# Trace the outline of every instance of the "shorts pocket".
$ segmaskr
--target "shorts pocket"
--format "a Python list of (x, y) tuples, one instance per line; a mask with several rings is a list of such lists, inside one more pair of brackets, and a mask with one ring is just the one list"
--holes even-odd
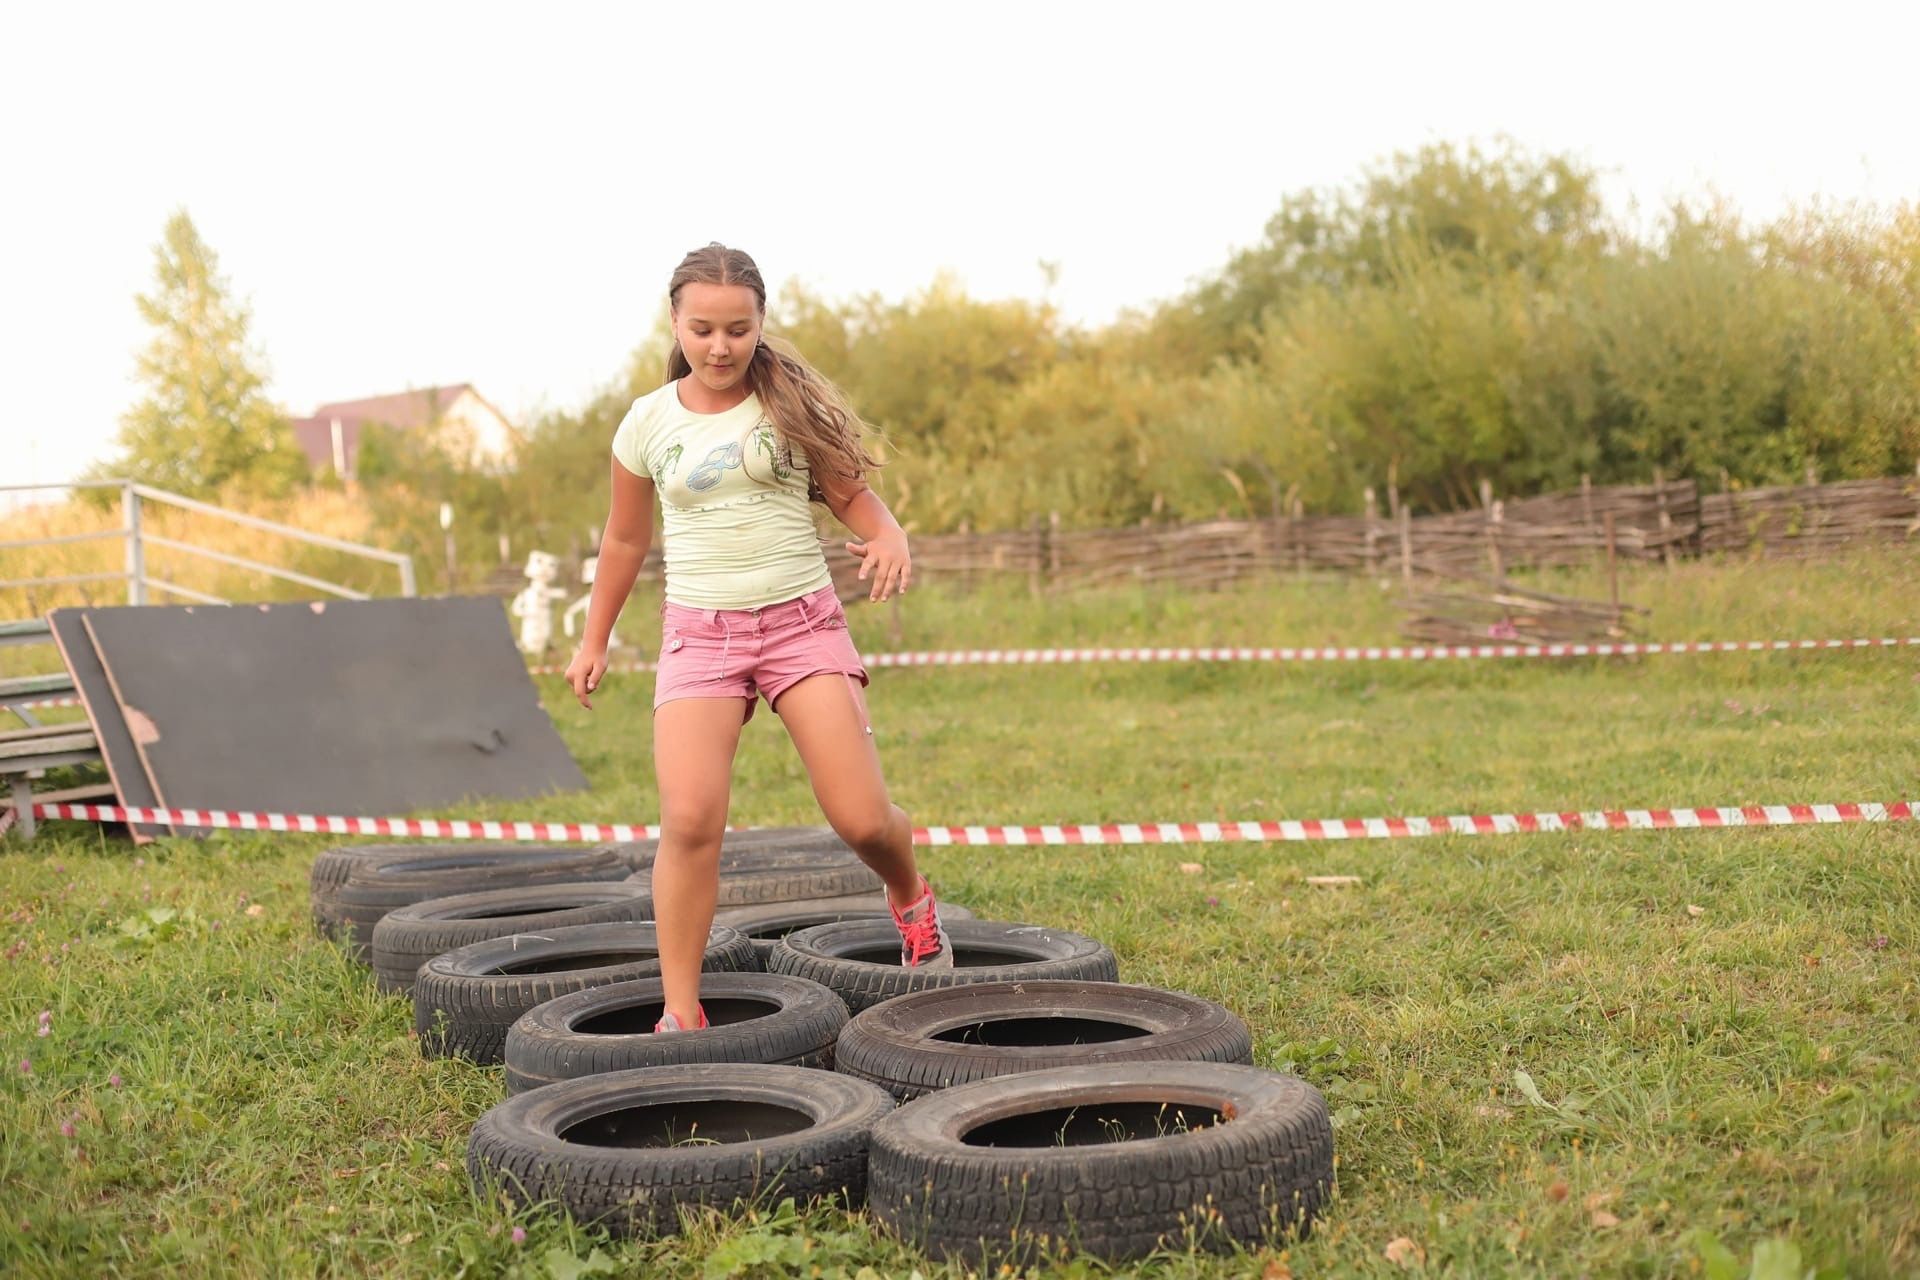
[(726, 635), (726, 627), (717, 620), (711, 623), (694, 611), (675, 609), (663, 617), (663, 650), (671, 639), (677, 638), (683, 641), (708, 640), (723, 640)]

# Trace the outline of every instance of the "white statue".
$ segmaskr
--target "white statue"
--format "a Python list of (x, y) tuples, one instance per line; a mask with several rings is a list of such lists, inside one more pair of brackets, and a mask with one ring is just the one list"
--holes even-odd
[[(575, 634), (577, 619), (583, 619), (592, 599), (590, 590), (572, 602), (565, 611), (562, 620), (565, 634), (570, 640)], [(597, 555), (584, 558), (581, 569), (581, 582), (591, 588), (597, 567)], [(616, 633), (609, 632), (608, 649), (612, 650), (621, 647)]]
[(566, 591), (553, 585), (559, 574), (559, 560), (550, 553), (536, 550), (530, 552), (523, 572), (529, 585), (514, 597), (511, 604), (511, 615), (521, 620), (519, 646), (523, 652), (532, 655), (543, 655), (550, 646), (552, 625), (551, 608), (554, 602), (565, 597)]

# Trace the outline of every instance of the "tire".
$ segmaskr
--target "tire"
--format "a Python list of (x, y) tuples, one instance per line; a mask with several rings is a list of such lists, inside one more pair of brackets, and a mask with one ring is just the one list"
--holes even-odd
[(843, 1030), (836, 1048), (836, 1069), (882, 1086), (901, 1102), (975, 1080), (1047, 1068), (1141, 1061), (1252, 1063), (1252, 1040), (1246, 1023), (1219, 1004), (1189, 994), (1116, 983), (1041, 980), (932, 989), (904, 995), (864, 1010)]
[(504, 1053), (507, 1088), (512, 1094), (583, 1076), (644, 1067), (701, 1063), (758, 1063), (832, 1070), (836, 1040), (849, 1018), (841, 999), (819, 984), (792, 977), (753, 971), (707, 974), (701, 981), (701, 1001), (712, 1026), (668, 1035), (649, 1034), (664, 1011), (663, 983), (658, 978), (619, 983), (574, 992), (537, 1006), (521, 1016), (507, 1031)]
[(1164, 1063), (1141, 1062), (1052, 1069), (973, 1082), (926, 1096), (902, 1107), (875, 1127), (869, 1173), (873, 1215), (889, 1229), (931, 1255), (982, 1267), (1068, 1250), (1112, 1261), (1140, 1258), (1162, 1247), (1184, 1250), (1191, 1230), (1200, 1248), (1256, 1247), (1291, 1229), (1304, 1233), (1328, 1194), (1333, 1174), (1333, 1135), (1325, 1099), (1297, 1078), (1237, 1064), (1189, 1063), (1171, 1071)]
[(544, 932), (549, 929), (592, 923), (651, 920), (652, 900), (642, 887), (617, 881), (521, 886), (430, 899), (395, 909), (375, 924), (371, 939), (371, 962), (378, 988), (387, 993), (410, 993), (419, 967), (431, 958), (469, 944), (514, 933)]
[[(792, 852), (839, 852), (848, 850), (848, 846), (830, 828), (818, 826), (790, 826), (727, 831), (722, 836), (722, 852), (770, 849)], [(641, 871), (651, 867), (660, 840), (652, 838), (615, 846), (634, 871)]]
[[(618, 1236), (677, 1231), (680, 1205), (710, 1205), (724, 1211), (741, 1201), (770, 1204), (787, 1195), (804, 1202), (838, 1197), (851, 1209), (865, 1202), (868, 1146), (872, 1129), (892, 1108), (892, 1099), (876, 1087), (834, 1073), (767, 1065), (701, 1064), (645, 1068), (580, 1078), (514, 1096), (481, 1116), (468, 1140), (467, 1169), (478, 1195), (491, 1201), (497, 1187), (521, 1206), (557, 1200), (579, 1221), (599, 1224)], [(666, 1146), (663, 1140), (681, 1129), (715, 1135), (715, 1144)]]
[(440, 844), (416, 842), (403, 844), (372, 844), (341, 846), (326, 850), (318, 854), (310, 870), (310, 901), (317, 928), (326, 933), (330, 922), (321, 914), (322, 903), (331, 904), (337, 891), (355, 870), (368, 870), (394, 862), (434, 856), (459, 856), (464, 854), (513, 852), (528, 853), (579, 854), (583, 851), (579, 845), (547, 846), (509, 842)]
[[(883, 881), (846, 846), (795, 849), (781, 845), (729, 849), (723, 842), (717, 905), (722, 907), (796, 901), (884, 892)], [(628, 881), (650, 885), (651, 867), (629, 874)]]
[(523, 885), (623, 880), (627, 873), (626, 864), (610, 845), (594, 849), (560, 848), (529, 851), (515, 848), (497, 849), (414, 850), (411, 857), (377, 860), (354, 870), (315, 907), (325, 929), (346, 944), (356, 959), (366, 961), (374, 927), (385, 914), (398, 908), (429, 899)]
[(898, 963), (899, 935), (890, 919), (881, 921), (851, 920), (799, 930), (777, 942), (767, 960), (768, 970), (808, 978), (834, 990), (856, 1015), (870, 1006), (909, 992), (980, 983), (1050, 979), (1114, 982), (1118, 976), (1116, 957), (1107, 945), (1084, 935), (1032, 925), (970, 920), (943, 923), (955, 954), (956, 966), (945, 970), (905, 969)]
[[(615, 923), (573, 926), (534, 934), (516, 934), (475, 943), (433, 958), (421, 966), (413, 991), (415, 1025), (424, 1057), (463, 1057), (482, 1065), (502, 1062), (507, 1029), (527, 1010), (570, 992), (659, 975), (656, 927), (649, 923)], [(703, 972), (752, 970), (757, 958), (750, 945), (732, 929), (714, 928), (702, 960)]]
[[(748, 938), (760, 954), (764, 965), (778, 939), (799, 929), (850, 919), (890, 919), (884, 892), (880, 895), (869, 894), (724, 908), (717, 911), (714, 922), (734, 928)], [(963, 906), (942, 902), (938, 909), (943, 922), (974, 918), (973, 913)]]

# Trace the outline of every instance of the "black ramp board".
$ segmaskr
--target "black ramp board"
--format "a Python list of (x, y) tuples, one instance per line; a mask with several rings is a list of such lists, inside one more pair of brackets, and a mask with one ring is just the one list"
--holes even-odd
[[(159, 808), (159, 801), (147, 776), (97, 653), (84, 625), (85, 609), (66, 608), (49, 611), (48, 620), (56, 646), (72, 677), (103, 756), (119, 804), (126, 807)], [(137, 843), (165, 833), (163, 827), (135, 826), (130, 829)]]
[(499, 601), (486, 596), (265, 605), (124, 607), (90, 610), (86, 620), (129, 723), (143, 725), (135, 738), (159, 797), (170, 807), (333, 814), (382, 814), (454, 805), (470, 798), (528, 798), (587, 785), (540, 704)]

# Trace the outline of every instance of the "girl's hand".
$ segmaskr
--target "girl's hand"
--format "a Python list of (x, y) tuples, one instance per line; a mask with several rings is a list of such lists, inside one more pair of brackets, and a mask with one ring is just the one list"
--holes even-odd
[(605, 649), (590, 653), (584, 646), (575, 655), (566, 670), (564, 677), (573, 690), (581, 705), (591, 711), (592, 707), (588, 695), (597, 689), (606, 671), (608, 664)]
[(848, 551), (862, 560), (858, 576), (862, 582), (872, 578), (871, 601), (883, 601), (889, 599), (896, 589), (904, 595), (911, 581), (911, 562), (905, 532), (895, 527), (867, 541), (851, 541), (846, 544)]

